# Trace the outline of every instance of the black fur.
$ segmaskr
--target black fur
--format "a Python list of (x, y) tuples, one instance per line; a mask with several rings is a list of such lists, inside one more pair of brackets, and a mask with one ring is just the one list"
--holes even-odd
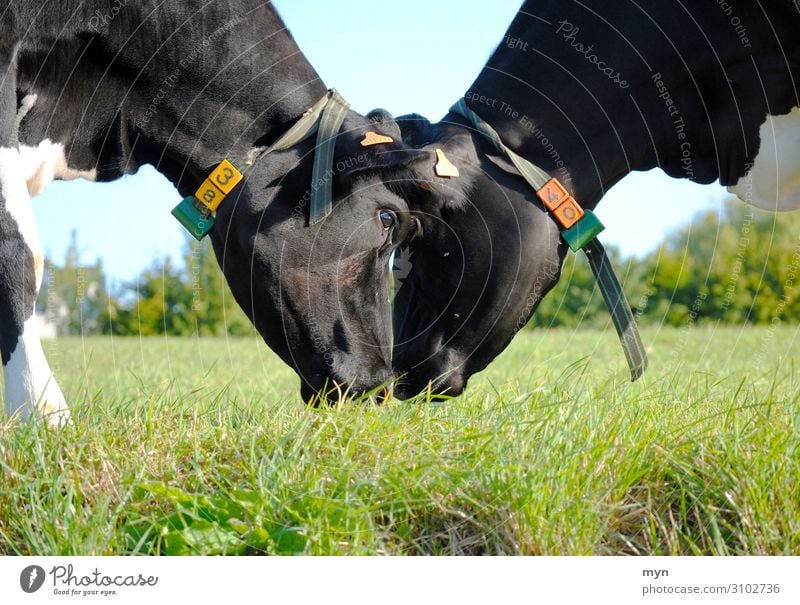
[[(800, 104), (800, 12), (792, 0), (730, 0), (725, 8), (718, 3), (651, 0), (636, 2), (529, 0), (523, 5), (497, 50), (466, 94), (469, 106), (499, 132), (506, 145), (559, 179), (585, 208), (593, 208), (611, 186), (632, 171), (660, 167), (669, 175), (706, 183), (719, 179), (724, 186), (743, 176), (759, 150), (759, 128), (768, 114), (779, 115)], [(541, 299), (557, 282), (565, 250), (554, 221), (544, 213), (533, 192), (504, 157), (458, 115), (452, 113), (436, 126), (414, 116), (403, 125), (403, 140), (422, 150), (458, 146), (457, 157), (476, 156), (475, 166), (484, 172), (471, 186), (470, 202), (462, 212), (454, 212), (448, 194), (405, 187), (412, 209), (426, 218), (425, 236), (410, 243), (412, 268), (396, 298), (394, 368), (405, 377), (396, 392), (402, 396), (412, 395), (433, 382), (434, 391), (459, 394), (472, 374), (485, 368), (528, 320)], [(432, 176), (431, 165), (418, 162), (410, 166), (418, 181), (431, 179), (445, 189), (454, 184)], [(665, 101), (668, 97), (678, 109), (684, 127), (679, 128)], [(630, 203), (647, 203), (646, 192)], [(684, 150), (690, 149), (691, 166), (684, 161)], [(613, 70), (604, 74), (595, 61)]]
[[(31, 93), (39, 97), (18, 132), (20, 143), (34, 146), (46, 139), (65, 144), (69, 167), (97, 171), (98, 180), (113, 180), (150, 162), (188, 196), (224, 157), (244, 168), (254, 149), (271, 144), (326, 92), (326, 87), (300, 51), (271, 4), (260, 0), (175, 0), (56, 2), (0, 2), (0, 62), (14, 49), (19, 59), (15, 104)], [(404, 202), (380, 183), (378, 169), (384, 162), (375, 148), (365, 149), (358, 144), (366, 131), (381, 126), (351, 111), (336, 144), (334, 212), (313, 228), (306, 227), (308, 208), (301, 203), (310, 188), (313, 141), (260, 159), (247, 171), (246, 180), (222, 206), (211, 239), (233, 293), (269, 345), (300, 373), (306, 398), (332, 379), (356, 392), (374, 388), (390, 379), (390, 311), (388, 305), (388, 256), (411, 222)], [(397, 226), (386, 233), (377, 217), (381, 208), (389, 208), (399, 216)], [(0, 272), (4, 284), (28, 279), (5, 260)], [(3, 249), (13, 240), (13, 220), (0, 215), (3, 222)], [(18, 304), (14, 288), (5, 286), (0, 307)], [(5, 126), (15, 112), (2, 105), (0, 124)], [(172, 220), (166, 207), (163, 220)], [(16, 342), (12, 332), (4, 340)]]
[[(6, 209), (2, 191), (0, 191), (0, 357), (4, 366), (8, 363), (22, 331), (24, 322), (32, 313), (36, 296), (36, 288), (33, 256), (20, 233), (16, 223)], [(0, 62), (0, 147), (11, 147), (16, 145), (17, 138), (16, 123), (16, 54), (13, 49), (0, 43)]]
[(3, 365), (7, 364), (22, 332), (24, 321), (32, 314), (37, 292), (35, 279), (33, 255), (19, 232), (13, 219), (4, 208), (0, 207), (0, 287), (3, 293), (0, 297), (0, 353)]

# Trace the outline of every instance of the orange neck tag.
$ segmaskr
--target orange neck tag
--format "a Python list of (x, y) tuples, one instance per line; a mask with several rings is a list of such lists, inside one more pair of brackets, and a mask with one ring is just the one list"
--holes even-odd
[(453, 177), (458, 177), (460, 173), (457, 167), (451, 162), (448, 159), (445, 155), (442, 149), (436, 149), (437, 163), (435, 167), (436, 176), (448, 178)]
[(388, 136), (378, 134), (372, 131), (367, 131), (361, 143), (362, 147), (367, 147), (382, 144), (394, 143), (394, 139)]
[(585, 213), (583, 209), (560, 182), (555, 178), (553, 178), (537, 191), (537, 195), (547, 210), (551, 213), (562, 229), (569, 229), (583, 217)]

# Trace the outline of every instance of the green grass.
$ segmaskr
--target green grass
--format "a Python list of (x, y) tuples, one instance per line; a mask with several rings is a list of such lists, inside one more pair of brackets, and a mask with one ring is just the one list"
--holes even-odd
[(800, 378), (794, 364), (800, 350), (797, 327), (645, 330), (643, 336), (650, 349), (651, 369), (640, 383), (629, 385), (623, 357), (613, 332), (555, 330), (524, 333), (488, 371), (474, 378), (466, 395), (446, 403), (394, 403), (381, 407), (349, 405), (314, 411), (301, 405), (295, 375), (256, 340), (64, 339), (46, 343), (49, 355), (73, 410), (73, 425), (53, 432), (38, 423), (0, 424), (0, 554), (243, 553), (372, 554), (800, 554)]

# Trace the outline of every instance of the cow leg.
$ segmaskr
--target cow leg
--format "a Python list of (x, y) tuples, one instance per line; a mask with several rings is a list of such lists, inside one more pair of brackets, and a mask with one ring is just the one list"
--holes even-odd
[(35, 303), (42, 280), (43, 258), (25, 178), (25, 171), (19, 150), (16, 114), (16, 49), (4, 49), (0, 43), (0, 353), (4, 370), (6, 411), (11, 415), (27, 418), (35, 413), (46, 419), (49, 424), (59, 426), (67, 422), (69, 413), (63, 394), (54, 378), (42, 348), (34, 315)]

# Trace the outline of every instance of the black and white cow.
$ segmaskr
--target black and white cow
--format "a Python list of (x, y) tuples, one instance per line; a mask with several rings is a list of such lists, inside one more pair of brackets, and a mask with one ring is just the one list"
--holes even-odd
[[(685, 1), (681, 0), (529, 0), (521, 7), (502, 42), (465, 96), (467, 105), (498, 132), (505, 145), (558, 179), (584, 208), (593, 209), (607, 190), (631, 171), (659, 167), (671, 176), (708, 184), (717, 180), (749, 204), (775, 211), (800, 209), (800, 3), (790, 0)], [(434, 391), (455, 395), (511, 341), (558, 279), (566, 250), (557, 225), (508, 159), (460, 115), (452, 112), (436, 125), (413, 115), (402, 122), (406, 141), (432, 154), (439, 147), (460, 170), (459, 178), (438, 178), (430, 158), (397, 175), (423, 223), (423, 237), (411, 242), (400, 264), (402, 285), (395, 299), (395, 372), (404, 377), (395, 392), (410, 397), (433, 383)], [(648, 204), (646, 190), (630, 204)]]
[[(271, 6), (262, 0), (178, 0), (51, 2), (0, 0), (0, 342), (8, 413), (28, 416), (36, 409), (56, 425), (67, 419), (67, 403), (45, 359), (32, 316), (41, 281), (44, 260), (29, 200), (55, 179), (113, 180), (149, 162), (170, 179), (184, 196), (192, 193), (225, 157), (246, 172), (246, 178), (218, 210), (211, 234), (216, 255), (237, 300), (269, 345), (301, 375), (303, 397), (310, 397), (328, 384), (358, 392), (374, 389), (390, 379), (390, 312), (388, 300), (388, 258), (414, 225), (403, 200), (383, 186), (379, 173), (386, 151), (402, 147), (397, 130), (349, 110), (337, 139), (332, 171), (323, 178), (333, 179), (333, 211), (323, 220), (308, 227), (308, 194), (321, 183), (311, 183), (314, 138), (262, 158), (256, 153), (282, 136), (327, 90)], [(399, 142), (366, 147), (360, 144), (369, 130)], [(151, 220), (172, 220), (166, 207), (162, 218)]]

